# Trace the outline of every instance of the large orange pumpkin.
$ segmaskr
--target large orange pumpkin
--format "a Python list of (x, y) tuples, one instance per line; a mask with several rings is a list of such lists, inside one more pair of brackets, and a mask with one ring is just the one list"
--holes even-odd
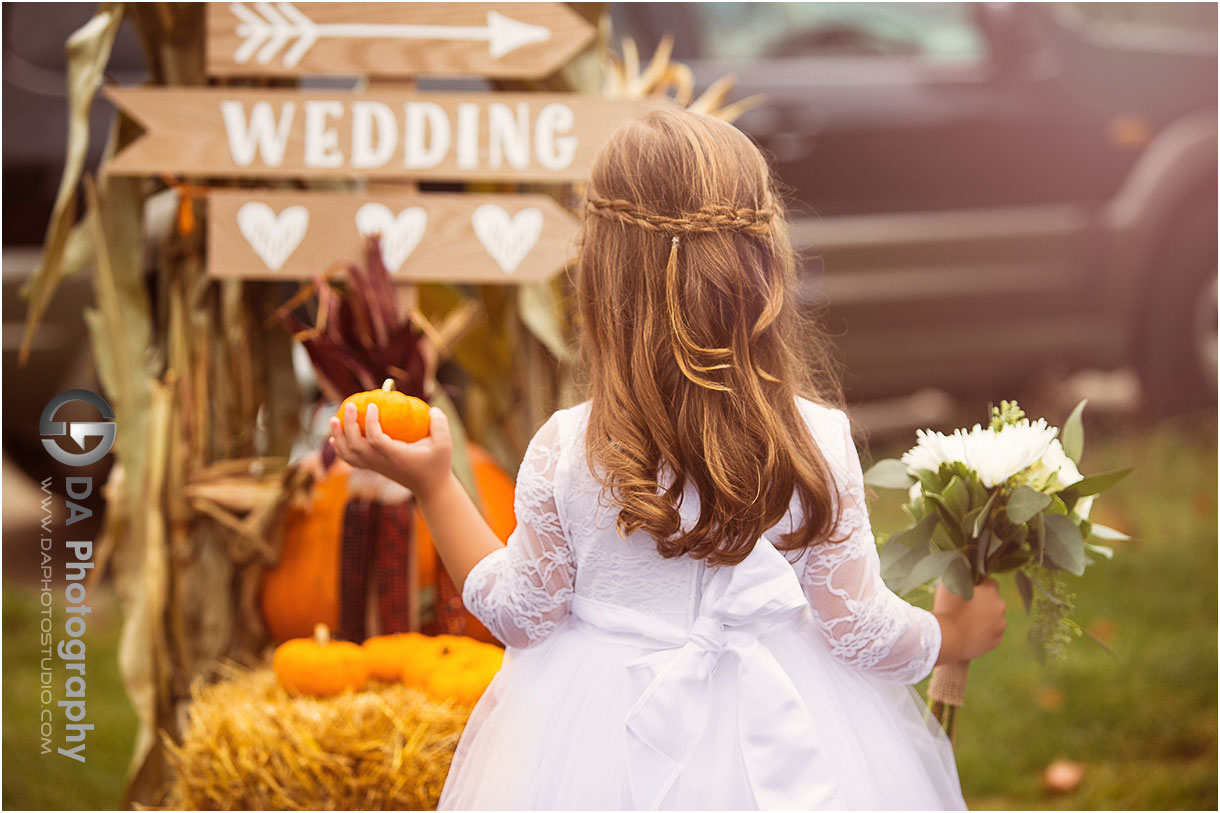
[(347, 484), (349, 467), (337, 458), (328, 469), (323, 471), (320, 454), (314, 453), (306, 458), (301, 465), (312, 469), (316, 478), (309, 493), (287, 509), (283, 520), (279, 563), (264, 574), (261, 597), (261, 609), (268, 631), (275, 640), (312, 636), (316, 623), (323, 623), (332, 628), (338, 628), (338, 588), (337, 569), (344, 511), (348, 496)]

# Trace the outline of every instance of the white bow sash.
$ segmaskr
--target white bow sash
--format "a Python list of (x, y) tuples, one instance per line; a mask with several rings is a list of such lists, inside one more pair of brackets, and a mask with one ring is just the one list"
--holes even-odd
[(571, 610), (580, 626), (595, 628), (611, 637), (655, 650), (627, 664), (635, 701), (627, 715), (627, 768), (636, 809), (657, 809), (695, 751), (717, 709), (713, 707), (713, 673), (726, 655), (738, 672), (738, 720), (741, 754), (756, 803), (763, 809), (800, 809), (844, 807), (808, 708), (785, 671), (758, 638), (766, 629), (798, 615), (807, 602), (792, 567), (769, 542), (761, 538), (748, 558), (736, 566), (716, 568), (705, 585), (698, 616), (689, 631), (628, 608), (576, 595)]

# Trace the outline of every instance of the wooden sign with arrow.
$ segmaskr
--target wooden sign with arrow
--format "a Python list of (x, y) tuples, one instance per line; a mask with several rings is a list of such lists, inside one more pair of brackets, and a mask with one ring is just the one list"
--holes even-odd
[(513, 283), (546, 279), (560, 271), (575, 252), (573, 241), (579, 227), (578, 221), (550, 197), (539, 195), (504, 195), (385, 192), (378, 190), (367, 194), (233, 189), (212, 191), (209, 196), (207, 255), (209, 276), (254, 279), (307, 279), (343, 259), (362, 265), (366, 239), (379, 235), (383, 263), (396, 280), (497, 283)]
[(429, 93), (401, 90), (381, 90), (359, 93), (286, 89), (212, 88), (201, 89), (109, 88), (102, 93), (148, 131), (111, 160), (108, 171), (124, 175), (174, 174), (201, 177), (319, 178), (330, 177), (464, 181), (482, 180), (568, 182), (587, 179), (595, 151), (620, 124), (670, 102), (658, 100), (617, 100), (577, 94), (525, 93)]
[(590, 44), (595, 34), (595, 28), (562, 3), (346, 3), (236, 2), (207, 4), (207, 72), (212, 75), (255, 75), (266, 76), (327, 75), (406, 76), (431, 75), (536, 78), (550, 75)]

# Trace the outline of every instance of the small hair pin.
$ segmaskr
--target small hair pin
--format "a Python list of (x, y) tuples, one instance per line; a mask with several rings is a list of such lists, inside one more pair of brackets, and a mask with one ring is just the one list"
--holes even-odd
[(672, 245), (676, 246), (677, 245), (679, 244), (679, 240), (680, 240), (679, 236), (674, 236), (672, 239)]

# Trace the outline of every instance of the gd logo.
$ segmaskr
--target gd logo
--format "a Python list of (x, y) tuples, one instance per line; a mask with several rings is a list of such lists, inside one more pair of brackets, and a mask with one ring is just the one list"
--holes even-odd
[[(45, 449), (55, 460), (65, 465), (81, 467), (90, 465), (102, 459), (111, 449), (115, 441), (116, 429), (113, 410), (105, 399), (91, 391), (83, 389), (72, 389), (55, 396), (44, 408), (40, 421), (40, 431)], [(62, 406), (75, 401), (82, 401), (93, 405), (105, 420), (99, 421), (75, 421), (68, 424), (53, 419)], [(83, 453), (75, 453), (67, 451), (51, 438), (60, 437), (69, 435), (81, 449)], [(90, 437), (98, 437), (102, 441), (91, 451), (85, 452), (85, 440)]]

